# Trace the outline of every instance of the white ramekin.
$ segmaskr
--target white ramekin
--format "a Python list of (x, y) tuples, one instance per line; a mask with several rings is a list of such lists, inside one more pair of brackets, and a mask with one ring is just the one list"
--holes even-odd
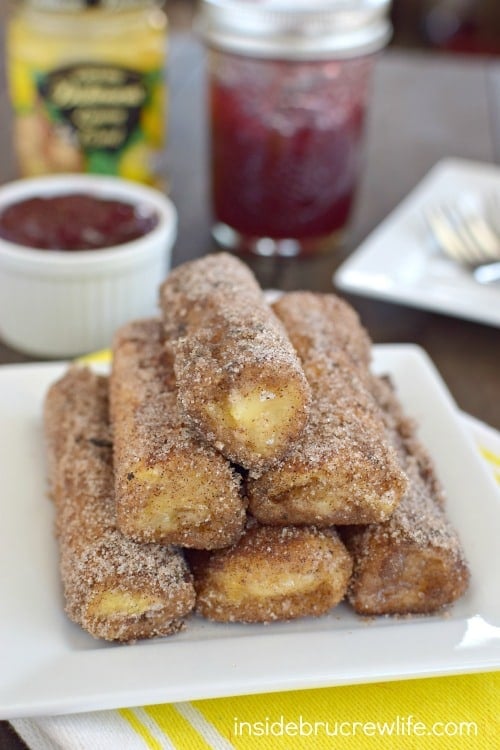
[(82, 193), (151, 206), (158, 215), (158, 224), (151, 232), (132, 242), (106, 249), (74, 252), (45, 250), (25, 247), (0, 239), (0, 335), (7, 344), (30, 355), (44, 357), (71, 357), (109, 346), (116, 329), (129, 320), (148, 316), (157, 312), (159, 286), (169, 270), (172, 246), (176, 238), (177, 214), (173, 203), (160, 192), (137, 183), (118, 178), (95, 175), (67, 174), (32, 178), (9, 183), (0, 187), (0, 212), (8, 205), (36, 196), (45, 197), (61, 194)]

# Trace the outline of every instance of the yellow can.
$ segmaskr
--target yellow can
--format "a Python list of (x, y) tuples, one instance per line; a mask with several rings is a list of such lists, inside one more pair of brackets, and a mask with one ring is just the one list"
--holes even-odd
[(166, 131), (166, 101), (165, 62), (167, 42), (167, 20), (160, 3), (153, 0), (25, 0), (9, 21), (7, 35), (7, 68), (10, 94), (14, 115), (14, 138), (20, 173), (25, 176), (62, 172), (88, 172), (115, 175), (159, 186), (164, 182), (163, 165)]

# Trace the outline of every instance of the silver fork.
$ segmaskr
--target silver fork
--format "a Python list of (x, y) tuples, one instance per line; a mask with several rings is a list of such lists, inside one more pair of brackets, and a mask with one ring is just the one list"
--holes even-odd
[[(435, 240), (443, 252), (453, 260), (469, 268), (477, 281), (481, 283), (490, 283), (500, 279), (500, 235), (493, 223), (486, 215), (486, 207), (482, 210), (469, 207), (462, 207), (458, 201), (454, 203), (446, 202), (433, 206), (425, 212), (426, 222)], [(491, 211), (495, 214), (497, 210), (497, 196), (491, 196), (489, 202)]]

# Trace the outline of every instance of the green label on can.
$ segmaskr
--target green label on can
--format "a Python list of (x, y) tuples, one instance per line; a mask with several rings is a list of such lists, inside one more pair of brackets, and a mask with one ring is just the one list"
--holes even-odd
[(124, 148), (139, 126), (141, 112), (148, 100), (148, 90), (143, 75), (134, 71), (112, 66), (92, 65), (86, 64), (66, 67), (49, 73), (38, 82), (38, 88), (54, 121), (60, 120), (71, 128), (84, 151), (99, 150), (117, 152)]
[(82, 171), (120, 176), (160, 186), (165, 131), (165, 87), (163, 70), (151, 68), (141, 71), (104, 63), (83, 62), (47, 70), (34, 69), (20, 61), (11, 69), (12, 95), (16, 115), (14, 132), (21, 173), (29, 175), (66, 171)]

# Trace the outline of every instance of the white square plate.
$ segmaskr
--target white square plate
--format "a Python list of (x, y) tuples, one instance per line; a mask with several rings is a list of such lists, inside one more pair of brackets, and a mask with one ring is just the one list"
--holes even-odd
[(500, 282), (480, 285), (465, 268), (449, 259), (434, 246), (425, 230), (423, 209), (443, 200), (452, 200), (463, 193), (482, 194), (500, 193), (500, 169), (492, 165), (462, 160), (451, 159), (440, 161), (394, 211), (383, 221), (339, 268), (334, 277), (335, 286), (345, 291), (493, 325), (500, 326)]
[(325, 617), (268, 625), (224, 625), (191, 618), (185, 632), (171, 637), (132, 645), (114, 645), (94, 640), (64, 616), (53, 527), (53, 509), (47, 497), (42, 432), (42, 402), (48, 385), (63, 373), (64, 364), (17, 365), (0, 367), (0, 471), (2, 492), (0, 534), (0, 718), (54, 714), (222, 696), (486, 670), (500, 668), (500, 611), (499, 582), (500, 494), (462, 425), (453, 402), (429, 359), (418, 347), (402, 345), (374, 346), (374, 369), (392, 375), (406, 410), (420, 421), (422, 439), (432, 452), (449, 497), (449, 516), (460, 534), (472, 572), (471, 590), (447, 614), (409, 619), (380, 618), (367, 623), (343, 604)]

